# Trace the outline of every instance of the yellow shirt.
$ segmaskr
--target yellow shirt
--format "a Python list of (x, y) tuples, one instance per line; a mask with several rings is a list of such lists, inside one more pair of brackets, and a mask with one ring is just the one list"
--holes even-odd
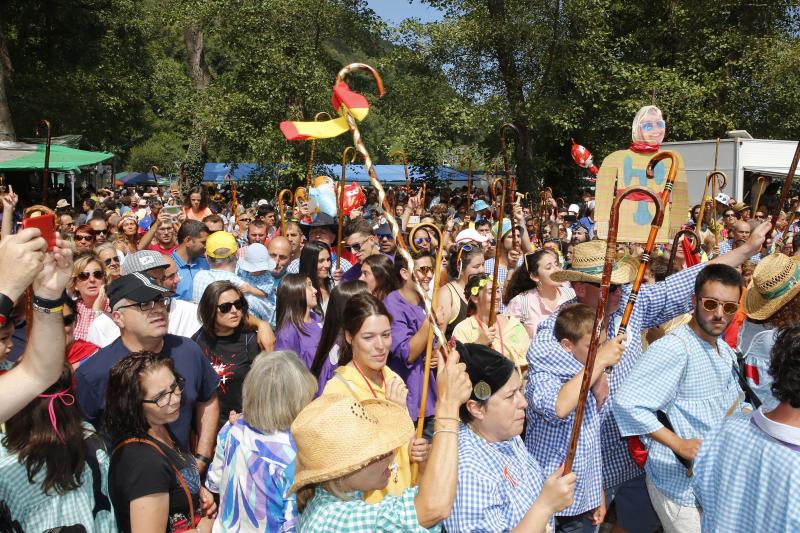
[[(513, 316), (499, 315), (498, 320), (495, 324), (497, 335), (491, 347), (514, 362), (517, 367), (527, 367), (526, 354), (530, 344), (530, 338), (524, 326)], [(480, 336), (482, 326), (474, 316), (470, 316), (458, 324), (453, 331), (453, 336), (462, 343), (475, 343)]]
[[(360, 401), (375, 398), (370, 390), (365, 377), (354, 367), (350, 365), (346, 365), (337, 368), (333, 376), (327, 383), (323, 391), (323, 395), (337, 394), (342, 395), (352, 395)], [(379, 503), (388, 493), (399, 497), (404, 490), (411, 487), (411, 468), (408, 444), (396, 449), (394, 460), (398, 467), (396, 472), (391, 474), (387, 487), (383, 490), (366, 492), (364, 496), (365, 501), (372, 504)], [(382, 370), (384, 385), (395, 377), (402, 379), (386, 365)], [(369, 382), (379, 399), (386, 399), (385, 388)]]

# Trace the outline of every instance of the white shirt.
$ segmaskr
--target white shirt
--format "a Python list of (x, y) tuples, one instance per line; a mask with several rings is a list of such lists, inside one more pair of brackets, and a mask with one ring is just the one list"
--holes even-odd
[[(168, 334), (190, 337), (202, 327), (197, 316), (197, 304), (183, 300), (173, 299), (171, 303), (168, 322)], [(108, 315), (102, 314), (93, 320), (87, 335), (86, 340), (103, 348), (115, 341), (121, 335), (118, 327)]]

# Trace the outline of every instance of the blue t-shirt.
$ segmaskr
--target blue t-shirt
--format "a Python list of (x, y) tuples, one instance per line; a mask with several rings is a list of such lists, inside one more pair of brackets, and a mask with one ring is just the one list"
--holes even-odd
[(176, 297), (183, 300), (192, 302), (193, 290), (193, 283), (195, 275), (201, 271), (211, 269), (205, 256), (197, 258), (194, 263), (186, 263), (180, 257), (175, 250), (171, 255), (177, 266), (180, 279), (176, 289)]
[[(201, 348), (189, 338), (168, 334), (164, 338), (164, 344), (160, 353), (169, 357), (173, 360), (176, 372), (186, 380), (179, 417), (174, 423), (169, 424), (169, 428), (184, 449), (188, 449), (190, 429), (196, 403), (208, 401), (216, 392), (219, 380), (218, 375), (204, 356)], [(119, 336), (111, 345), (101, 349), (76, 370), (76, 394), (77, 400), (88, 422), (92, 423), (101, 432), (104, 425), (104, 413), (106, 392), (111, 366), (131, 353)]]

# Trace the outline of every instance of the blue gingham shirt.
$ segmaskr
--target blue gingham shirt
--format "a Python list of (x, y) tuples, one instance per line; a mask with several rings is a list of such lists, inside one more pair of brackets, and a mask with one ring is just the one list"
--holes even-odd
[[(528, 351), (529, 373), (525, 393), (529, 406), (527, 413), (528, 421), (525, 438), (527, 448), (546, 472), (554, 471), (564, 462), (575, 415), (575, 409), (563, 420), (556, 415), (556, 401), (561, 388), (585, 367), (557, 342), (553, 339), (535, 338)], [(574, 504), (557, 514), (561, 516), (574, 516), (597, 508), (601, 504), (602, 482), (602, 463), (600, 433), (600, 417), (594, 395), (590, 393), (588, 398), (573, 466), (577, 479)]]
[(266, 315), (270, 318), (266, 319), (270, 324), (274, 331), (276, 327), (276, 319), (275, 315), (276, 303), (276, 297), (278, 282), (269, 272), (256, 276), (237, 267), (237, 275), (248, 284), (266, 293), (266, 298), (260, 299), (263, 303), (266, 310)]
[[(513, 273), (515, 269), (513, 267), (510, 271), (507, 267), (500, 265), (498, 268), (498, 281), (500, 285), (504, 287), (510, 273)], [(494, 271), (495, 257), (490, 258), (485, 260), (484, 265), (484, 270), (486, 274), (493, 275)], [(498, 297), (498, 313), (505, 313), (505, 306), (502, 301)], [(523, 263), (523, 259), (521, 256), (517, 263), (517, 267), (520, 267)]]
[(796, 447), (799, 428), (784, 426), (783, 430), (794, 434), (795, 450), (784, 442), (769, 435), (752, 422), (762, 414), (758, 412), (734, 414), (706, 436), (697, 458), (693, 479), (696, 496), (703, 509), (702, 517), (702, 531), (733, 533), (770, 532), (800, 532), (800, 494), (797, 490), (797, 480), (800, 475), (800, 452)]
[[(603, 484), (606, 489), (615, 487), (642, 474), (643, 470), (634, 463), (629, 454), (626, 439), (622, 438), (617, 425), (614, 420), (613, 407), (617, 391), (642, 353), (641, 335), (644, 330), (657, 326), (692, 309), (692, 298), (695, 279), (698, 273), (706, 265), (701, 263), (670, 276), (663, 281), (654, 284), (642, 285), (628, 327), (631, 337), (618, 363), (609, 377), (609, 396), (601, 415), (601, 437), (603, 461)], [(618, 328), (631, 287), (629, 283), (621, 287), (623, 292), (618, 310), (610, 316), (607, 333), (608, 338), (614, 337)], [(537, 337), (543, 335), (554, 340), (553, 330), (558, 313), (556, 312), (538, 326)]]
[[(245, 283), (243, 279), (234, 273), (222, 270), (214, 269), (200, 271), (195, 277), (192, 290), (192, 301), (198, 304), (205, 290), (212, 282), (222, 280), (229, 281), (236, 286), (239, 287)], [(248, 302), (249, 312), (258, 318), (265, 321), (269, 321), (274, 312), (274, 308), (270, 311), (267, 299), (250, 294), (244, 294), (245, 298)]]
[[(719, 243), (719, 252), (718, 257), (727, 253), (733, 250), (733, 239), (726, 239)], [(757, 253), (749, 258), (749, 260), (756, 263), (760, 262), (761, 258), (761, 254)]]
[(648, 449), (648, 459), (644, 468), (648, 477), (665, 496), (682, 506), (697, 506), (690, 478), (672, 450), (646, 436), (664, 426), (656, 419), (656, 411), (660, 410), (666, 413), (677, 435), (684, 439), (703, 439), (712, 427), (718, 424), (732, 408), (738, 410), (743, 406), (743, 395), (737, 381), (734, 352), (721, 337), (717, 339), (716, 349), (698, 337), (688, 325), (684, 325), (653, 343), (639, 360), (615, 397), (614, 416), (622, 435), (642, 435), (642, 441)]
[(517, 526), (533, 504), (543, 487), (545, 476), (540, 466), (528, 452), (519, 436), (505, 441), (489, 443), (470, 429), (468, 425), (464, 425), (459, 429), (458, 456), (458, 478), (455, 501), (449, 517), (442, 523), (449, 532), (493, 533), (510, 531)]

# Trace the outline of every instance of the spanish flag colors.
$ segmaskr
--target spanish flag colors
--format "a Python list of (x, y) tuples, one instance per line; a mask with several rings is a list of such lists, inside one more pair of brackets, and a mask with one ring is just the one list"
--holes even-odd
[(358, 121), (362, 121), (368, 115), (369, 107), (367, 99), (363, 96), (351, 90), (345, 81), (340, 81), (333, 87), (332, 104), (340, 116), (331, 120), (318, 122), (314, 121), (307, 122), (299, 121), (281, 121), (280, 130), (288, 141), (330, 138), (335, 137), (350, 130), (343, 113), (342, 106), (346, 107), (350, 114)]

